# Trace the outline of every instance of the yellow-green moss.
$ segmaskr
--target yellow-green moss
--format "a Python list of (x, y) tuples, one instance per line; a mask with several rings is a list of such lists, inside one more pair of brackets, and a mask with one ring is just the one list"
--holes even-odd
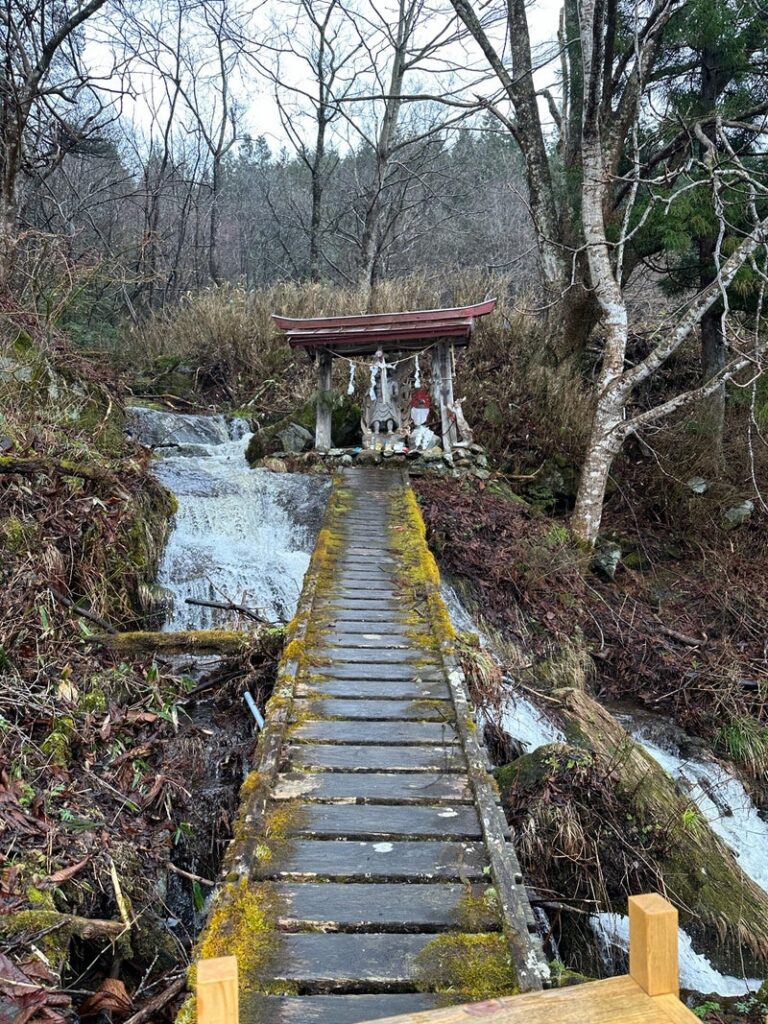
[[(234, 955), (238, 960), (240, 992), (288, 992), (291, 986), (270, 984), (267, 976), (270, 966), (279, 960), (280, 934), (277, 930), (278, 900), (272, 887), (265, 884), (255, 884), (244, 879), (224, 885), (218, 894), (197, 950), (197, 960)], [(194, 964), (189, 975), (190, 986), (195, 984), (196, 970)]]
[(426, 945), (415, 958), (419, 990), (439, 992), (447, 1001), (473, 1002), (519, 993), (519, 985), (511, 953), (506, 939), (502, 933), (448, 934), (439, 936)]
[(468, 886), (457, 906), (456, 913), (456, 921), (465, 932), (479, 932), (490, 929), (501, 923), (497, 896), (496, 891), (493, 887), (472, 888)]
[(71, 759), (71, 742), (76, 730), (74, 719), (69, 716), (62, 716), (56, 720), (54, 727), (41, 744), (41, 751), (55, 764), (66, 766)]
[(400, 564), (398, 571), (401, 582), (425, 595), (429, 614), (426, 620), (409, 618), (409, 625), (427, 624), (438, 646), (452, 647), (456, 636), (447, 608), (440, 594), (440, 575), (436, 561), (426, 542), (426, 527), (414, 492), (408, 487), (390, 498), (390, 537), (392, 545), (399, 557)]

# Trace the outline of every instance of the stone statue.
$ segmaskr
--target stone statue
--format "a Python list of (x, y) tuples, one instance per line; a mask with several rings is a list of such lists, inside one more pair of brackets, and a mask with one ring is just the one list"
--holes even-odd
[(368, 425), (375, 435), (382, 433), (393, 434), (401, 428), (401, 414), (397, 404), (398, 386), (396, 378), (390, 379), (387, 372), (395, 366), (386, 362), (383, 352), (380, 348), (376, 353), (371, 369), (371, 382), (369, 397), (372, 403), (368, 418)]

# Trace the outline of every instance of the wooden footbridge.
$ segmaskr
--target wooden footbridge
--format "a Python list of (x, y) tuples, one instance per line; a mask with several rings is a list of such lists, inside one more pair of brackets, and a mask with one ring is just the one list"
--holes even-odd
[(346, 1024), (430, 1007), (472, 996), (540, 989), (549, 974), (526, 891), (452, 648), (453, 633), (415, 499), (400, 470), (356, 467), (336, 480), (267, 713), (257, 769), (245, 784), (240, 819), (226, 865), (226, 876), (199, 949), (203, 957), (236, 951), (240, 962), (241, 1002), (247, 1021)]
[[(424, 1018), (442, 1024), (485, 1015), (516, 1024), (555, 1019), (611, 1024), (615, 1021), (687, 1024), (695, 1019), (676, 998), (676, 912), (657, 896), (633, 909), (633, 976), (547, 993), (548, 971), (525, 888), (452, 648), (453, 634), (414, 495), (399, 470), (357, 468), (336, 481), (271, 699), (255, 769), (244, 785), (240, 815), (217, 896), (198, 949), (196, 1006), (191, 998), (178, 1019), (206, 1024), (352, 1024), (403, 1015), (402, 1024)], [(480, 999), (483, 1004), (439, 1009)]]

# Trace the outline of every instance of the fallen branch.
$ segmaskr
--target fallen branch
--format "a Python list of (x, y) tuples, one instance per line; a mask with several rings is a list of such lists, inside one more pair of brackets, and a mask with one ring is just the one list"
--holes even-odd
[(7, 941), (25, 936), (47, 933), (63, 929), (73, 936), (82, 939), (107, 938), (111, 940), (118, 938), (126, 932), (125, 923), (118, 921), (86, 918), (48, 910), (27, 910), (15, 915), (0, 915), (0, 937)]
[(108, 622), (91, 612), (78, 607), (71, 599), (54, 588), (48, 587), (56, 601), (72, 611), (77, 615), (92, 622), (100, 627), (110, 634), (117, 634), (118, 630)]
[(227, 601), (216, 601), (190, 598), (186, 598), (185, 603), (189, 605), (205, 607), (210, 608), (237, 612), (246, 616), (258, 622), (263, 623), (268, 622), (265, 618), (259, 614), (259, 610)]
[(122, 488), (118, 479), (114, 474), (98, 465), (82, 463), (61, 459), (16, 457), (12, 456), (0, 456), (0, 474), (14, 474), (31, 475), (39, 473), (62, 476), (72, 476), (115, 487)]
[(687, 646), (696, 647), (702, 646), (706, 641), (702, 639), (698, 639), (675, 630), (660, 623), (657, 623), (659, 630), (665, 635)]
[(252, 631), (224, 630), (208, 630), (169, 632), (140, 631), (101, 635), (91, 638), (91, 642), (100, 644), (124, 655), (150, 655), (156, 652), (186, 654), (238, 655), (252, 650), (267, 655), (277, 654), (282, 646), (283, 630), (275, 628), (265, 628)]

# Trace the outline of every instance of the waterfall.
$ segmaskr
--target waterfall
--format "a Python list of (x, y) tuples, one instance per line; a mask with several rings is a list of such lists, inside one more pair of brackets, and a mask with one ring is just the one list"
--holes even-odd
[(724, 764), (703, 754), (696, 757), (684, 755), (680, 746), (687, 748), (691, 741), (682, 731), (647, 714), (626, 713), (617, 716), (633, 737), (677, 783), (680, 789), (688, 795), (712, 829), (734, 853), (743, 871), (768, 893), (768, 823), (760, 815), (744, 785)]
[(233, 623), (231, 612), (185, 604), (187, 598), (234, 603), (254, 608), (269, 621), (289, 620), (294, 613), (330, 487), (329, 479), (301, 474), (277, 474), (249, 467), (244, 456), (250, 435), (246, 420), (169, 413), (135, 407), (129, 410), (129, 430), (138, 441), (153, 446), (161, 456), (153, 466), (155, 475), (175, 496), (179, 505), (158, 572), (158, 582), (170, 595), (170, 608), (165, 628), (171, 630), (212, 628)]
[[(762, 983), (759, 979), (746, 979), (721, 974), (704, 955), (696, 952), (687, 933), (680, 927), (678, 935), (680, 980), (681, 987), (704, 995), (715, 994), (723, 997), (736, 996), (758, 991)], [(629, 943), (629, 921), (628, 916), (610, 913), (601, 913), (591, 916), (590, 920), (604, 964), (611, 974), (626, 970), (626, 955)]]

